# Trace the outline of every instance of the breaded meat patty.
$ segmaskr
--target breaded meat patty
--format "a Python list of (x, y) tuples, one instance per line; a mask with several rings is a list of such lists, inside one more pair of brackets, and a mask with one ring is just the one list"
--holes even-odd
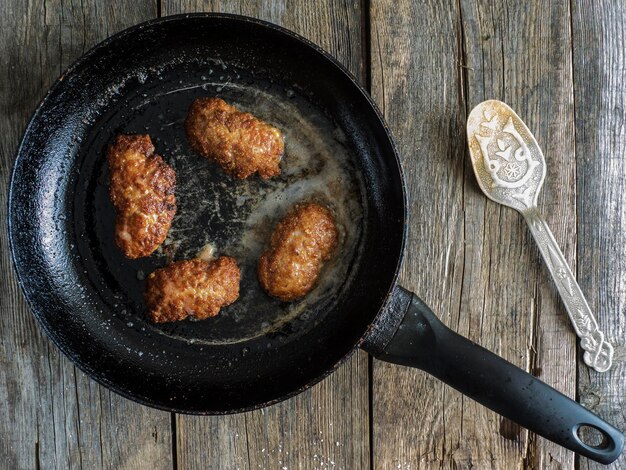
[(161, 156), (154, 154), (154, 147), (149, 135), (118, 135), (113, 143), (108, 149), (107, 158), (110, 174), (109, 194), (116, 211), (115, 234), (115, 242), (126, 257), (135, 259), (148, 256), (156, 250), (165, 239), (176, 211), (176, 202), (174, 193), (176, 178), (174, 170), (164, 162)]
[(281, 131), (248, 113), (242, 112), (219, 98), (211, 98), (198, 98), (192, 103), (185, 121), (185, 127), (187, 138), (192, 148), (205, 157), (218, 163), (225, 172), (240, 179), (245, 179), (255, 173), (265, 180), (280, 174), (279, 164), (284, 152), (284, 139)]
[(204, 319), (218, 315), (221, 308), (229, 305), (236, 301), (239, 296), (240, 270), (235, 259), (230, 257), (223, 256), (209, 262), (199, 259), (194, 259), (179, 261), (157, 270), (150, 274), (147, 279), (145, 298), (149, 318), (155, 323), (179, 321), (189, 317)]
[(258, 266), (258, 278), (263, 289), (270, 295), (284, 301), (293, 301), (306, 295), (312, 290), (319, 276), (324, 263), (330, 259), (337, 245), (338, 233), (333, 215), (327, 207), (316, 203), (309, 202), (295, 205), (278, 224), (271, 237), (270, 248), (261, 256)]

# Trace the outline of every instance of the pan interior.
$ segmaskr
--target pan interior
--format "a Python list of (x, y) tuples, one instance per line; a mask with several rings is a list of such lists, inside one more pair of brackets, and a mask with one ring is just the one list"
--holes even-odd
[[(178, 341), (211, 345), (245, 343), (256, 338), (277, 336), (286, 341), (295, 340), (323, 319), (350, 280), (350, 268), (357, 263), (363, 218), (363, 182), (353, 164), (344, 132), (321, 109), (312, 104), (291, 85), (254, 77), (246, 70), (221, 61), (204, 57), (197, 61), (162, 65), (159, 69), (139, 72), (136, 76), (112, 87), (120, 101), (96, 120), (80, 148), (78, 158), (82, 163), (72, 194), (74, 198), (73, 222), (77, 233), (85, 234), (77, 245), (80, 262), (88, 265), (87, 274), (91, 282), (100, 286), (99, 292), (108, 309), (100, 315), (103, 325), (121, 322), (116, 328), (128, 328), (166, 336)], [(108, 196), (108, 170), (105, 156), (107, 146), (117, 133), (150, 134), (158, 153), (175, 169), (177, 177), (176, 193), (178, 210), (166, 241), (152, 257), (137, 260), (126, 259), (113, 242), (114, 212)], [(190, 148), (185, 137), (184, 120), (191, 101), (201, 96), (216, 96), (276, 126), (284, 133), (286, 142), (281, 176), (265, 181), (256, 176), (241, 180), (226, 175), (217, 165), (198, 155)], [(326, 265), (314, 290), (301, 301), (285, 303), (271, 298), (262, 291), (257, 281), (256, 266), (277, 222), (294, 203), (313, 200), (330, 206), (336, 217), (340, 236), (336, 256)], [(202, 321), (191, 320), (154, 325), (147, 321), (143, 296), (145, 277), (153, 270), (175, 260), (222, 255), (235, 256), (242, 271), (240, 298), (213, 318)]]
[[(73, 65), (55, 85), (33, 117), (20, 148), (13, 173), (9, 203), (9, 227), (12, 252), (20, 283), (36, 317), (56, 345), (93, 378), (134, 400), (164, 409), (193, 413), (226, 413), (259, 407), (293, 395), (323, 377), (354, 349), (379, 311), (395, 278), (403, 250), (405, 205), (401, 173), (387, 129), (366, 95), (334, 61), (297, 36), (259, 21), (225, 15), (197, 15), (165, 18), (132, 28), (102, 43)], [(113, 243), (114, 211), (107, 194), (106, 147), (116, 133), (149, 133), (159, 154), (177, 170), (177, 212), (170, 235), (160, 251), (149, 258), (131, 261), (123, 257)], [(301, 302), (283, 304), (266, 296), (257, 285), (256, 263), (277, 220), (294, 203), (312, 197), (330, 205), (338, 217), (342, 238), (337, 258), (326, 267), (317, 289)], [(281, 177), (265, 182), (255, 176), (243, 182), (226, 176), (219, 167), (189, 150), (181, 124), (194, 97), (216, 95), (278, 126), (286, 133), (286, 150)], [(146, 321), (143, 294), (145, 275), (170, 261), (192, 257), (212, 248), (216, 255), (234, 255), (242, 267), (241, 299), (212, 319), (154, 326)]]

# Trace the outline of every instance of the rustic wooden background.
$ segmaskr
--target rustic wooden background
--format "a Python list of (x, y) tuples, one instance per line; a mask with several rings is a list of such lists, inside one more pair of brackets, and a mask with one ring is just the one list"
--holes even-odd
[[(122, 0), (1, 0), (0, 13), (0, 467), (15, 469), (283, 469), (552, 468), (556, 469), (600, 467), (510, 423), (421, 372), (374, 361), (360, 352), (328, 379), (298, 397), (263, 410), (227, 417), (188, 417), (154, 410), (127, 401), (90, 380), (56, 350), (33, 320), (15, 280), (8, 251), (5, 219), (7, 186), (14, 155), (29, 116), (54, 80), (71, 62), (107, 36), (142, 21), (175, 13), (210, 10), (246, 14), (286, 26), (318, 43), (345, 64), (370, 91), (395, 133), (406, 173), (412, 217), (401, 283), (419, 294), (447, 324), (583, 403), (622, 430), (626, 430), (626, 11), (624, 2), (587, 0), (515, 1), (465, 0), (266, 1)], [(548, 175), (539, 203), (603, 328), (616, 348), (615, 364), (609, 373), (597, 374), (584, 366), (564, 309), (521, 216), (490, 201), (480, 193), (469, 164), (464, 133), (466, 115), (473, 106), (489, 97), (509, 102), (534, 132), (548, 159)], [(625, 454), (611, 468), (626, 468)]]

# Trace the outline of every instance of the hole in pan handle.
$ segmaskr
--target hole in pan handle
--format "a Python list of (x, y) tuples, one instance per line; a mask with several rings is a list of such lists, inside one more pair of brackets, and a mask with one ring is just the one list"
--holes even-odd
[[(415, 295), (396, 285), (383, 317), (402, 318), (400, 324), (385, 345), (381, 346), (382, 335), (379, 330), (376, 342), (367, 338), (362, 346), (378, 359), (398, 364), (422, 369), (490, 409), (528, 429), (570, 450), (603, 464), (609, 464), (620, 456), (624, 443), (624, 434), (579, 404), (509, 362), (454, 332), (441, 323), (425, 303)], [(589, 438), (590, 430), (596, 433), (595, 439)], [(581, 431), (586, 428), (587, 432), (581, 438)]]

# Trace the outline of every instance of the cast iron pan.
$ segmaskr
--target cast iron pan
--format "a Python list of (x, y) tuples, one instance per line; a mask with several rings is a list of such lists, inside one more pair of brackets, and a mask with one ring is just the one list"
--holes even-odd
[[(605, 464), (620, 456), (624, 435), (598, 417), (525, 372), (446, 328), (417, 297), (394, 284), (403, 253), (407, 222), (404, 184), (397, 153), (385, 123), (367, 94), (343, 67), (321, 49), (291, 32), (259, 20), (220, 14), (201, 14), (163, 18), (133, 27), (101, 43), (72, 65), (57, 81), (33, 116), (19, 149), (10, 186), (8, 222), (12, 253), (19, 281), (33, 312), (51, 339), (71, 360), (94, 379), (126, 397), (146, 405), (182, 413), (217, 414), (240, 412), (266, 406), (297, 394), (329, 374), (359, 346), (380, 359), (423, 369), (484, 405), (556, 443)], [(176, 169), (178, 213), (165, 246), (150, 258), (132, 261), (123, 257), (113, 243), (114, 212), (107, 195), (106, 147), (117, 133), (150, 133), (158, 152)], [(336, 211), (343, 230), (339, 254), (325, 270), (319, 286), (304, 300), (288, 305), (269, 298), (260, 290), (255, 274), (256, 262), (276, 221), (292, 203), (310, 198), (324, 200)], [(188, 107), (195, 97), (217, 95), (278, 125), (287, 135), (282, 177), (265, 183), (257, 178), (237, 182), (188, 148), (181, 125)], [(189, 258), (208, 246), (220, 254), (235, 256), (242, 267), (241, 299), (212, 319), (152, 326), (146, 319), (142, 297), (145, 275), (173, 259)], [(580, 440), (579, 427), (590, 426), (602, 433), (603, 442), (594, 446)]]

